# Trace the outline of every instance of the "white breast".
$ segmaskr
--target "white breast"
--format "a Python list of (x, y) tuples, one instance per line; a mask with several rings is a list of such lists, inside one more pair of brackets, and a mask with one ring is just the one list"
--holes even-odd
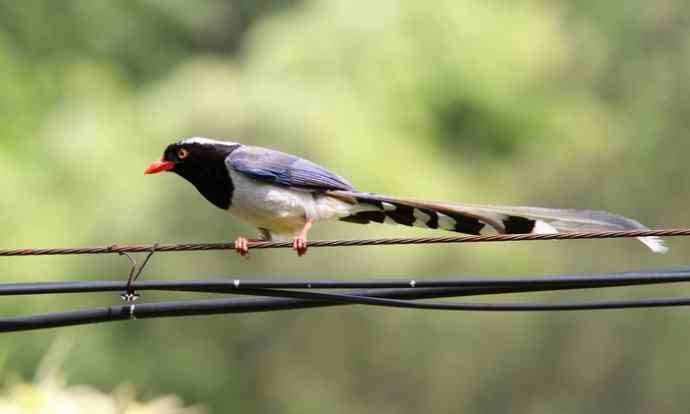
[(298, 234), (308, 219), (323, 220), (347, 216), (349, 205), (339, 200), (310, 192), (296, 190), (281, 186), (264, 183), (232, 170), (230, 174), (235, 188), (232, 200), (232, 204), (229, 210), (234, 216), (259, 228), (266, 229), (272, 233), (274, 239), (291, 238)]

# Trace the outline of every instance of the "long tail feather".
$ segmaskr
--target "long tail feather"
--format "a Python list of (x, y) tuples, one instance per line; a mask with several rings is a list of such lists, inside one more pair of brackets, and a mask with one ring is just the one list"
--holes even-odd
[[(397, 224), (445, 230), (476, 235), (493, 233), (511, 234), (534, 233), (560, 233), (580, 231), (635, 230), (647, 230), (645, 226), (635, 220), (603, 211), (587, 210), (557, 209), (516, 206), (502, 206), (441, 203), (385, 196), (377, 194), (342, 191), (333, 191), (328, 194), (352, 203), (349, 214), (339, 220), (356, 223), (367, 224), (372, 222)], [(642, 237), (638, 239), (656, 253), (666, 253), (668, 249), (661, 238), (654, 237)]]

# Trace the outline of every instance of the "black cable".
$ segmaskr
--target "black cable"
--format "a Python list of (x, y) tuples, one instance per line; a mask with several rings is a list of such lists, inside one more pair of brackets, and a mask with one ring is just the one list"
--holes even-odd
[[(265, 297), (254, 298), (181, 301), (119, 305), (51, 314), (0, 318), (0, 332), (18, 331), (131, 319), (200, 315), (244, 313), (355, 304), (404, 308), (467, 311), (544, 311), (610, 309), (681, 306), (690, 305), (690, 298), (650, 299), (545, 304), (537, 303), (501, 303), (419, 302), (420, 299), (597, 288), (684, 282), (690, 281), (690, 268), (678, 268), (625, 272), (567, 275), (525, 278), (455, 279), (356, 280), (350, 281), (324, 280), (269, 280), (265, 281), (233, 279), (173, 281), (151, 281), (136, 283), (137, 290), (153, 290), (240, 294)], [(0, 295), (16, 295), (121, 291), (127, 283), (123, 281), (80, 281), (74, 282), (26, 283), (0, 285)], [(340, 289), (353, 287), (368, 288), (336, 293), (326, 293), (312, 289)], [(308, 291), (284, 289), (309, 289)]]
[[(508, 287), (513, 292), (528, 292), (534, 289), (545, 290), (541, 288), (566, 286), (570, 289), (644, 285), (689, 282), (690, 278), (690, 268), (631, 271), (625, 272), (555, 275), (539, 277), (505, 278), (427, 279), (423, 277), (403, 279), (309, 280), (266, 280), (227, 278), (193, 280), (142, 281), (136, 284), (136, 290), (150, 290), (216, 293), (240, 293), (244, 289), (373, 289), (396, 288), (455, 288), (466, 287), (481, 288)], [(70, 282), (45, 282), (0, 284), (0, 296), (11, 295), (20, 295), (122, 291), (126, 286), (125, 282), (117, 281), (74, 281)]]
[[(263, 290), (255, 294), (283, 296), (288, 295), (292, 297), (182, 301), (121, 305), (116, 305), (108, 307), (49, 314), (0, 318), (0, 332), (8, 332), (71, 326), (131, 319), (244, 313), (300, 309), (351, 304), (361, 304), (412, 308), (475, 311), (550, 311), (641, 308), (686, 306), (690, 304), (690, 298), (653, 299), (546, 304), (521, 303), (470, 303), (440, 302), (432, 303), (399, 301), (402, 299), (418, 299), (489, 294), (514, 293), (507, 287), (479, 288), (451, 288), (440, 288), (355, 290), (336, 295), (327, 293)], [(556, 289), (579, 288), (575, 286), (561, 286)], [(385, 299), (399, 299), (391, 303)]]
[[(49, 314), (0, 318), (0, 332), (12, 332), (134, 319), (222, 314), (230, 314), (311, 308), (370, 302), (366, 304), (376, 304), (399, 307), (397, 302), (388, 302), (387, 298), (398, 299), (396, 292), (379, 290), (375, 292), (355, 291), (340, 295), (308, 293), (312, 295), (323, 295), (323, 299), (285, 298), (226, 299), (166, 302), (120, 305), (101, 308)], [(432, 309), (475, 311), (548, 311), (614, 309), (690, 306), (690, 298), (673, 298), (671, 299), (650, 299), (619, 301), (606, 301), (583, 303), (535, 304), (487, 303), (434, 303), (404, 302), (405, 307)], [(407, 295), (417, 290), (405, 289)], [(426, 292), (424, 296), (428, 296), (431, 292)], [(382, 299), (374, 303), (376, 298)]]
[(282, 298), (295, 298), (309, 300), (322, 300), (338, 302), (345, 304), (354, 304), (401, 308), (435, 310), (472, 311), (547, 311), (570, 310), (594, 310), (674, 306), (685, 306), (690, 305), (690, 298), (656, 299), (647, 299), (612, 301), (578, 302), (550, 304), (528, 303), (479, 303), (445, 302), (438, 301), (427, 302), (382, 298), (372, 296), (318, 292), (289, 291), (268, 289), (258, 289), (254, 292), (247, 292), (255, 295), (272, 296)]

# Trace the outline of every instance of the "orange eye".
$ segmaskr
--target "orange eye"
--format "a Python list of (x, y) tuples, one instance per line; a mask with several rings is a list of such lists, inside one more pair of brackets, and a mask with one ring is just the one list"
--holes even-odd
[(188, 150), (184, 148), (180, 148), (177, 152), (177, 156), (181, 161), (189, 156), (189, 152)]

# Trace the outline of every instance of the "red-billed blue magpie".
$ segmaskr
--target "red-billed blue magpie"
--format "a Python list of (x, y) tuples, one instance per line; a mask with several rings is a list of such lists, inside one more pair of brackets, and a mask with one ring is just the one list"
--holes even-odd
[[(293, 240), (293, 247), (301, 257), (307, 251), (307, 234), (314, 222), (324, 220), (336, 220), (364, 224), (375, 222), (438, 229), (475, 235), (491, 232), (508, 234), (640, 229), (647, 228), (635, 220), (602, 211), (463, 204), (424, 201), (357, 191), (347, 180), (312, 162), (296, 156), (265, 148), (196, 137), (181, 140), (168, 146), (161, 158), (146, 169), (145, 174), (172, 171), (191, 182), (205, 198), (216, 206), (257, 227), (260, 232), (260, 240)], [(642, 237), (641, 241), (653, 251), (663, 253), (668, 250), (661, 239), (653, 237)], [(248, 254), (248, 239), (240, 236), (235, 243), (236, 251), (244, 256)]]

